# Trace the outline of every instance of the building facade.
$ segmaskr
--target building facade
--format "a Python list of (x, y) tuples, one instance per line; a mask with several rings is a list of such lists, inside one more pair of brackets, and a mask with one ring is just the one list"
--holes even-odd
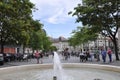
[(63, 38), (65, 37), (60, 37), (56, 39), (54, 39), (52, 40), (53, 44), (51, 45), (55, 46), (57, 46), (55, 47), (59, 50), (57, 51), (64, 51), (65, 48), (69, 48), (70, 51), (78, 51), (89, 50), (102, 49), (103, 48), (107, 50), (109, 48), (113, 49), (113, 44), (110, 38), (109, 37), (105, 37), (99, 34), (98, 38), (94, 41), (90, 41), (88, 42), (75, 47), (74, 49), (73, 47), (69, 45), (68, 40), (68, 39)]

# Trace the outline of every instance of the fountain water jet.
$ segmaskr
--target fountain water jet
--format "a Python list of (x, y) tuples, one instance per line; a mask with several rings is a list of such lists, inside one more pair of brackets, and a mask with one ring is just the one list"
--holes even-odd
[(69, 80), (67, 78), (67, 75), (65, 74), (63, 69), (61, 63), (59, 55), (55, 52), (54, 53), (54, 62), (53, 60), (54, 64), (53, 66), (54, 70), (54, 73), (53, 80), (67, 80), (65, 79)]

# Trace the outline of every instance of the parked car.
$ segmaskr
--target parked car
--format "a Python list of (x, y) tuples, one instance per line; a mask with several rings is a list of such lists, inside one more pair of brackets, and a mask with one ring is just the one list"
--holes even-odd
[(0, 65), (3, 65), (4, 63), (4, 58), (3, 54), (0, 54)]

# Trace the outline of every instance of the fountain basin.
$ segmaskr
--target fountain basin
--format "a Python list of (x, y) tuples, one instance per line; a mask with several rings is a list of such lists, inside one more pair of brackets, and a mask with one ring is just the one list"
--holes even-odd
[[(66, 80), (119, 80), (120, 78), (120, 67), (116, 66), (103, 65), (95, 64), (78, 63), (66, 63), (62, 64), (62, 66), (69, 79)], [(35, 64), (33, 65), (34, 64), (30, 65), (16, 66), (4, 68), (0, 68), (0, 80), (52, 80), (53, 76), (54, 76), (53, 73), (53, 64)]]

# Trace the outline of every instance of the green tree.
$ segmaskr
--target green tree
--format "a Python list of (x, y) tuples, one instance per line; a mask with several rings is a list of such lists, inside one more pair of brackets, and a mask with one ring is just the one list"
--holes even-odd
[(113, 0), (115, 1), (111, 0), (83, 0), (83, 4), (81, 5), (82, 4), (78, 4), (78, 6), (73, 9), (76, 11), (72, 12), (68, 12), (71, 13), (72, 13), (73, 16), (77, 16), (76, 22), (82, 22), (83, 25), (89, 25), (91, 27), (95, 27), (95, 29), (98, 29), (98, 32), (101, 32), (105, 35), (110, 37), (114, 45), (115, 52), (116, 58), (116, 60), (119, 60), (118, 51), (116, 36), (116, 35), (118, 31), (119, 26), (120, 28), (120, 13), (119, 9), (120, 1), (118, 0)]
[(50, 38), (44, 35), (43, 38), (43, 45), (44, 51), (47, 51), (45, 52), (49, 51), (52, 44), (52, 42), (48, 39)]
[(31, 23), (32, 28), (31, 29), (30, 34), (29, 47), (33, 49), (34, 50), (41, 50), (48, 51), (50, 46), (52, 45), (50, 44), (52, 44), (47, 36), (46, 31), (43, 29), (44, 25), (39, 22), (41, 21), (37, 20), (33, 20)]
[[(25, 43), (28, 42), (29, 37), (28, 37), (28, 34), (26, 33), (29, 30), (30, 27), (30, 22), (32, 17), (31, 15), (32, 14), (32, 9), (34, 8), (34, 5), (29, 0), (2, 0), (0, 1), (0, 44), (1, 44), (1, 53), (4, 53), (3, 50), (4, 49), (4, 45), (6, 45), (7, 43), (11, 43), (12, 44), (12, 43), (22, 43), (22, 41), (25, 41), (23, 43)], [(22, 41), (20, 41), (20, 37)], [(22, 40), (23, 38), (24, 40)], [(11, 43), (11, 42), (13, 42)]]
[[(33, 49), (33, 52), (34, 50), (44, 50), (44, 51), (48, 51), (49, 50), (52, 43), (51, 42), (47, 36), (46, 33), (44, 29), (43, 30), (41, 26), (44, 26), (38, 23), (33, 26), (37, 26), (37, 28), (32, 31), (30, 35), (32, 36), (30, 37), (29, 47), (31, 47)], [(40, 29), (39, 27), (41, 27)], [(40, 26), (38, 27), (38, 26)], [(39, 24), (39, 25), (38, 24)]]
[(40, 47), (40, 42), (39, 44), (40, 37), (39, 37), (43, 26), (44, 25), (40, 23), (39, 20), (31, 20), (31, 27), (29, 32), (28, 32), (30, 37), (29, 42), (27, 46), (33, 49), (34, 50), (41, 48)]
[(56, 46), (50, 46), (50, 50), (53, 51), (57, 51), (57, 50)]
[(87, 25), (86, 27), (78, 27), (76, 28), (78, 29), (73, 31), (73, 35), (69, 40), (69, 44), (74, 47), (85, 43), (89, 41), (93, 41), (96, 40), (98, 35), (92, 32), (91, 31), (91, 27), (90, 29)]
[(38, 33), (35, 32), (34, 31), (31, 39), (32, 43), (31, 41), (31, 46), (33, 50), (36, 50), (41, 48), (40, 38)]

